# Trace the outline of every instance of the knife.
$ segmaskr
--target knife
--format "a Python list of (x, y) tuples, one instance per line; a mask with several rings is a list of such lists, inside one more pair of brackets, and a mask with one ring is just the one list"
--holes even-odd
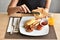
[(29, 13), (19, 12), (17, 13), (28, 14), (39, 14), (40, 16), (40, 13), (38, 12), (33, 12)]

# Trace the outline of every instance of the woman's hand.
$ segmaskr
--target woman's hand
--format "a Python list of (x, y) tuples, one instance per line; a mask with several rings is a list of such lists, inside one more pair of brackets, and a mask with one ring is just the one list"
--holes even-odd
[(19, 7), (19, 12), (21, 12), (28, 13), (26, 12), (30, 13), (31, 12), (28, 7), (24, 4)]
[(47, 8), (44, 9), (48, 14), (49, 10), (48, 8)]
[(48, 11), (43, 8), (38, 8), (31, 11), (34, 12), (39, 12), (40, 14), (41, 15), (37, 15), (40, 16), (40, 18), (42, 18), (48, 16)]
[(34, 15), (36, 19), (43, 18), (44, 17), (43, 14), (43, 8), (38, 8), (31, 11), (34, 12), (39, 12), (40, 14), (41, 15), (34, 14)]
[(24, 4), (23, 5), (14, 7), (9, 7), (7, 11), (8, 11), (8, 15), (18, 12), (21, 12), (28, 13), (26, 12), (30, 13), (31, 12), (28, 7)]
[(38, 12), (43, 13), (44, 12), (48, 13), (49, 11), (49, 9), (47, 8), (43, 9), (45, 8), (36, 7), (38, 8), (31, 11), (34, 12)]
[(39, 9), (48, 13), (49, 11), (49, 9), (47, 8), (43, 8), (37, 7), (37, 9)]
[(43, 8), (39, 8), (32, 10), (32, 12), (36, 12), (43, 13)]
[(17, 3), (20, 1), (18, 0), (11, 0), (10, 4), (9, 5), (7, 10), (8, 14), (8, 15), (18, 12), (25, 12), (25, 13), (29, 12), (30, 14), (30, 11), (28, 7), (24, 4), (20, 6), (17, 6)]

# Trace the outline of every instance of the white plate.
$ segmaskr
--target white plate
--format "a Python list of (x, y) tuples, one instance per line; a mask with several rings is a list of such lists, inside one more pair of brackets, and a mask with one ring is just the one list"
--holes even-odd
[(32, 36), (40, 36), (47, 35), (49, 32), (49, 26), (47, 25), (42, 28), (42, 30), (35, 30), (32, 32), (26, 32), (25, 28), (23, 28), (24, 24), (24, 22), (32, 18), (35, 18), (32, 16), (25, 16), (27, 17), (22, 17), (22, 18), (20, 22), (19, 29), (20, 29), (20, 33), (25, 35)]

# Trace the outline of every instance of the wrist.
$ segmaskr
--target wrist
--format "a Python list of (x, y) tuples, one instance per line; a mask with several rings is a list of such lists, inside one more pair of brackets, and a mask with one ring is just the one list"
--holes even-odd
[(47, 12), (49, 12), (49, 9), (47, 8), (43, 9)]

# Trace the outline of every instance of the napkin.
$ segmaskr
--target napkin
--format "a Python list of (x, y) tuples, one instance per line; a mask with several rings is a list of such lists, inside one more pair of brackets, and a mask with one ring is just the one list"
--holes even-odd
[(20, 20), (20, 18), (16, 18), (10, 17), (8, 24), (7, 32), (13, 32), (13, 25), (16, 26), (17, 19), (18, 20)]

